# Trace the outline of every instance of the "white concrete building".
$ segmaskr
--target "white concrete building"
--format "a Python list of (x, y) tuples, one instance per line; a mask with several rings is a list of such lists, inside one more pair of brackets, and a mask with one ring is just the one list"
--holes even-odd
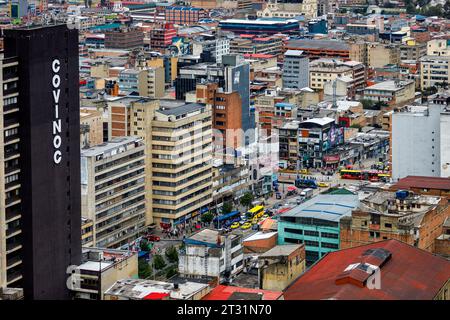
[(440, 121), (440, 154), (441, 162), (440, 160), (441, 168), (441, 174), (440, 172), (441, 177), (450, 177), (450, 107), (445, 107), (441, 114)]
[(427, 106), (407, 106), (405, 111), (395, 112), (392, 115), (392, 179), (396, 181), (401, 178), (411, 175), (422, 176), (440, 176), (440, 160), (441, 156), (440, 152), (441, 146), (440, 140), (441, 128), (440, 119), (441, 107), (436, 105)]
[(285, 54), (283, 68), (282, 81), (283, 79), (283, 88), (301, 89), (309, 86), (309, 58), (305, 56), (301, 50), (287, 50)]
[(179, 255), (179, 272), (182, 276), (197, 278), (205, 276), (217, 277), (220, 279), (229, 279), (239, 272), (243, 269), (243, 249), (241, 236), (232, 234), (221, 235), (218, 230), (205, 229), (184, 240), (185, 248)]
[(450, 83), (450, 56), (427, 55), (420, 58), (420, 85), (422, 90), (434, 86), (439, 86), (445, 83), (448, 84)]
[(81, 192), (82, 216), (93, 221), (93, 240), (94, 246), (105, 248), (116, 248), (136, 239), (140, 230), (145, 226), (146, 203), (145, 198), (145, 145), (141, 138), (131, 136), (113, 138), (109, 142), (87, 149), (81, 150)]

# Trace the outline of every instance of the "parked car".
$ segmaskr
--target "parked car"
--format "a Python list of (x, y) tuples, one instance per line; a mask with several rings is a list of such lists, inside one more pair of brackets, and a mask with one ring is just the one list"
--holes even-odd
[(235, 222), (231, 225), (231, 229), (235, 229), (239, 228), (241, 224), (239, 222)]
[(248, 222), (244, 223), (241, 227), (241, 229), (248, 229), (252, 227), (252, 224)]
[(160, 242), (158, 241), (160, 241), (160, 237), (155, 235), (149, 235), (146, 237), (148, 241)]

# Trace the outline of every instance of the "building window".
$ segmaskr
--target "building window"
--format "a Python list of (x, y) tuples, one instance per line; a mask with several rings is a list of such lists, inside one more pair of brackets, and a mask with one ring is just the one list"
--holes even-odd
[(380, 238), (380, 234), (381, 233), (377, 232), (370, 231), (369, 233), (369, 237), (372, 238), (377, 239), (375, 238)]
[(323, 232), (322, 231), (321, 236), (325, 238), (338, 239), (339, 235), (336, 233), (331, 233)]
[(388, 228), (392, 228), (392, 224), (389, 223), (385, 223), (385, 227)]
[(300, 234), (300, 235), (303, 234), (303, 230), (290, 228), (285, 228), (284, 231), (289, 233)]
[(288, 243), (301, 244), (303, 243), (303, 241), (299, 239), (287, 238), (285, 238), (284, 241)]
[(337, 249), (339, 248), (338, 244), (323, 242), (322, 241), (321, 246), (322, 248)]
[(304, 232), (305, 236), (312, 236), (317, 237), (319, 236), (319, 232), (317, 231), (313, 231), (305, 230)]
[(315, 241), (305, 240), (305, 245), (309, 246), (313, 246), (318, 247), (319, 245), (318, 241)]

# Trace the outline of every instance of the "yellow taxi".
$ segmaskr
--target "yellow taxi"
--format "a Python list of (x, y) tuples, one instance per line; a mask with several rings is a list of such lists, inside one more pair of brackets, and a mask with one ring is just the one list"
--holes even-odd
[(230, 228), (232, 229), (235, 229), (240, 227), (240, 223), (239, 222), (235, 222), (233, 223), (232, 224)]
[(329, 187), (329, 184), (328, 184), (324, 182), (319, 182), (317, 183), (318, 187), (320, 187), (324, 188)]
[(252, 224), (248, 222), (244, 223), (241, 227), (241, 229), (248, 229), (252, 227)]

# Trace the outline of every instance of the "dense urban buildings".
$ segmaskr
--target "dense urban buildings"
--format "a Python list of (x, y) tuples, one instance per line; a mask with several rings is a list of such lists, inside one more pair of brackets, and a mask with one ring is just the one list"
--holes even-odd
[[(266, 300), (338, 299), (400, 299), (449, 300), (450, 218), (450, 80), (449, 75), (450, 39), (449, 0), (368, 1), (362, 0), (306, 0), (78, 1), (15, 0), (0, 2), (0, 232), (0, 300), (260, 300), (257, 307), (270, 308)], [(186, 303), (177, 315), (181, 317), (203, 310)]]

